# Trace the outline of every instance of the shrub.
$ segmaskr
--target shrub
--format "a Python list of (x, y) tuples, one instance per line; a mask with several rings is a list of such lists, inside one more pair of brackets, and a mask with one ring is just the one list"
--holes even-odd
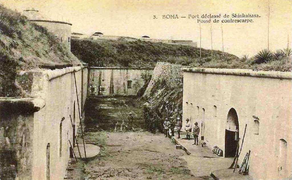
[(283, 59), (286, 55), (285, 51), (283, 50), (278, 50), (274, 53), (274, 57), (276, 60), (280, 60)]
[(244, 56), (240, 59), (241, 61), (242, 62), (247, 62), (249, 59), (248, 55), (242, 55)]
[(285, 57), (288, 57), (292, 55), (292, 50), (290, 48), (286, 48), (281, 51), (285, 54)]
[(257, 54), (255, 55), (254, 60), (252, 63), (253, 64), (257, 64), (266, 63), (273, 60), (273, 56), (274, 57), (272, 52), (270, 50), (264, 49), (266, 50), (262, 50)]

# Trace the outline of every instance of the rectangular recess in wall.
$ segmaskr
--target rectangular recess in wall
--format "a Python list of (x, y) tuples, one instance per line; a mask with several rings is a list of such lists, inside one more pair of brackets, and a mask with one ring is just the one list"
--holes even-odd
[(132, 88), (132, 80), (128, 80), (127, 83), (127, 88), (130, 89)]

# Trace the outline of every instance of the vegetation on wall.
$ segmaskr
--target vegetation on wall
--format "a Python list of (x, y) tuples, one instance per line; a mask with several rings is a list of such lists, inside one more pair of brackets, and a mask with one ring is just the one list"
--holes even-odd
[(201, 66), (208, 62), (212, 61), (212, 58), (219, 62), (224, 55), (224, 61), (230, 62), (233, 61), (239, 61), (239, 58), (233, 55), (219, 51), (214, 51), (202, 49), (202, 59), (200, 59), (200, 53), (199, 48), (189, 46), (181, 45), (174, 45), (162, 43), (145, 42), (140, 40), (134, 41), (119, 40), (115, 41), (111, 40), (104, 40), (102, 41), (98, 40), (82, 39), (84, 40), (72, 39), (72, 52), (81, 60), (87, 63), (92, 66), (112, 66), (135, 67), (155, 67), (157, 62), (167, 62), (175, 64), (190, 65), (199, 65)]
[(177, 118), (182, 118), (182, 102), (183, 92), (182, 90), (183, 82), (181, 70), (181, 65), (175, 65), (168, 63), (163, 63), (159, 62), (154, 70), (152, 78), (142, 98), (146, 102), (144, 105), (144, 117), (146, 129), (154, 133), (158, 131), (163, 132), (163, 122), (167, 117), (171, 123), (171, 127), (174, 128)]
[(47, 29), (30, 22), (27, 18), (16, 12), (8, 9), (0, 5), (0, 76), (0, 96), (20, 96), (19, 92), (15, 90), (16, 88), (14, 84), (16, 74), (21, 70), (27, 70), (45, 65), (72, 64), (80, 64), (80, 62), (69, 50), (66, 46), (60, 43), (60, 42), (53, 34), (49, 33)]
[(127, 41), (122, 39), (117, 41), (111, 40), (103, 40), (77, 39), (72, 41), (72, 51), (78, 58), (92, 66), (111, 66), (134, 67), (155, 67), (157, 62), (168, 62), (174, 64), (180, 64), (186, 66), (197, 67), (220, 68), (235, 68), (246, 69), (267, 70), (288, 71), (292, 71), (291, 62), (291, 49), (287, 49), (279, 50), (274, 53), (267, 50), (263, 50), (253, 57), (250, 58), (246, 55), (241, 58), (231, 54), (225, 53), (221, 51), (202, 49), (200, 59), (200, 49), (194, 47), (182, 45), (174, 45), (162, 43), (145, 42), (140, 40), (134, 41)]

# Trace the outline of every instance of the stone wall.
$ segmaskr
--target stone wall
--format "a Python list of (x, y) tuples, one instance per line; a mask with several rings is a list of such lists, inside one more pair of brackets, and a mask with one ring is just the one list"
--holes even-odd
[(151, 95), (151, 92), (159, 80), (160, 81), (165, 81), (169, 87), (174, 88), (178, 86), (178, 85), (181, 81), (182, 76), (182, 72), (181, 70), (182, 66), (163, 62), (158, 62), (155, 67), (151, 80), (148, 85), (143, 96), (146, 97)]
[(177, 117), (181, 117), (182, 111), (182, 72), (181, 70), (182, 66), (163, 62), (158, 62), (154, 70), (152, 78), (148, 85), (147, 89), (145, 91), (143, 98), (146, 102), (144, 105), (144, 117), (147, 129), (152, 132), (156, 132), (158, 130), (163, 131), (163, 127), (162, 125), (165, 118), (169, 119), (172, 125), (176, 124)]
[[(250, 175), (255, 179), (279, 179), (286, 178), (292, 175), (292, 150), (291, 145), (292, 141), (291, 137), (292, 129), (291, 117), (292, 105), (292, 78), (291, 73), (273, 72), (256, 72), (249, 70), (188, 69), (184, 69), (183, 106), (183, 126), (187, 118), (191, 119), (192, 124), (198, 122), (201, 129), (201, 134), (209, 147), (217, 146), (224, 151), (224, 157), (228, 156), (227, 150), (237, 145), (230, 141), (230, 138), (238, 139), (236, 136), (239, 135), (239, 144), (242, 142), (245, 126), (247, 125), (246, 135), (239, 161), (241, 163), (246, 153), (251, 149), (250, 166)], [(228, 136), (232, 133), (234, 136)]]
[(129, 96), (136, 96), (140, 89), (147, 86), (147, 79), (150, 79), (152, 74), (153, 69), (123, 68), (114, 68), (91, 67), (89, 75), (89, 95), (94, 96), (112, 96), (116, 95)]
[[(12, 157), (12, 160), (1, 164), (1, 169), (3, 165), (10, 172), (14, 172), (16, 177), (23, 179), (33, 179), (37, 180), (42, 179), (63, 179), (65, 175), (70, 155), (70, 144), (74, 144), (73, 137), (77, 136), (77, 131), (80, 125), (80, 117), (83, 113), (83, 109), (87, 94), (88, 70), (83, 67), (72, 67), (68, 68), (52, 70), (38, 69), (22, 72), (17, 78), (17, 82), (24, 94), (31, 98), (22, 98), (18, 100), (10, 99), (2, 99), (0, 111), (0, 123), (1, 157)], [(7, 151), (7, 147), (11, 156), (1, 153)], [(7, 111), (10, 109), (14, 111)]]
[(37, 110), (31, 101), (33, 99), (28, 99), (0, 98), (0, 163), (0, 179), (13, 179), (17, 178), (22, 179), (31, 179), (32, 154), (33, 138), (33, 113)]

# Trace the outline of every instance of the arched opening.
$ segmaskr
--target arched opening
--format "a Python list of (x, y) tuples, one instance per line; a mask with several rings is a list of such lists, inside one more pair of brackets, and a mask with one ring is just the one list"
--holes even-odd
[(205, 108), (202, 108), (202, 113), (201, 128), (201, 140), (204, 141), (205, 139), (204, 134), (205, 136)]
[(59, 156), (62, 157), (62, 153), (63, 145), (62, 147), (63, 143), (63, 121), (66, 119), (63, 117), (60, 123), (60, 127), (59, 132), (60, 133), (59, 136)]
[(50, 180), (50, 162), (51, 164), (50, 159), (50, 143), (48, 143), (46, 149), (46, 179), (49, 180)]
[(278, 161), (278, 168), (279, 178), (281, 178), (281, 179), (285, 177), (287, 173), (286, 165), (287, 157), (287, 141), (284, 139), (280, 139), (279, 150), (278, 158), (279, 156)]
[(260, 124), (259, 119), (255, 119), (254, 122), (254, 135), (259, 135), (259, 130)]
[(238, 117), (236, 112), (234, 108), (231, 108), (228, 113), (226, 126), (225, 135), (225, 157), (233, 157), (236, 155), (236, 151), (238, 142), (239, 132), (239, 126)]

